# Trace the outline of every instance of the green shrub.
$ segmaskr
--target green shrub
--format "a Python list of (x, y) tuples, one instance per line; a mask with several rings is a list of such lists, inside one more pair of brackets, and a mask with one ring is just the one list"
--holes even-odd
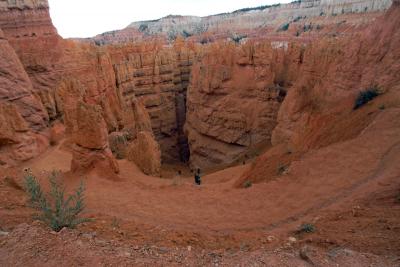
[(193, 33), (191, 33), (185, 30), (183, 30), (181, 35), (185, 38), (189, 38), (189, 37), (193, 36)]
[(287, 31), (289, 29), (290, 23), (286, 23), (282, 25), (278, 30), (279, 31)]
[(58, 180), (58, 173), (54, 171), (49, 175), (49, 180), (51, 188), (49, 193), (44, 193), (36, 177), (31, 172), (27, 172), (24, 177), (25, 189), (29, 197), (29, 201), (32, 207), (39, 211), (39, 213), (36, 217), (57, 232), (65, 227), (69, 228), (73, 228), (81, 223), (89, 221), (89, 219), (77, 217), (84, 209), (84, 186), (82, 182), (73, 195), (70, 195), (65, 198), (65, 188)]
[(316, 228), (313, 224), (307, 223), (304, 224), (303, 223), (297, 231), (297, 233), (311, 233), (315, 232)]
[(148, 25), (146, 24), (142, 24), (140, 25), (138, 30), (141, 32), (144, 32), (148, 30)]
[(303, 32), (311, 31), (313, 29), (313, 25), (309, 24), (304, 24), (303, 27)]
[(372, 87), (360, 92), (355, 102), (354, 107), (353, 109), (355, 110), (359, 108), (372, 100), (379, 95), (379, 91), (377, 87), (376, 86), (372, 86)]
[(297, 22), (301, 20), (303, 17), (301, 16), (297, 16), (294, 20), (293, 18), (293, 22)]
[(252, 182), (249, 180), (248, 180), (244, 182), (243, 185), (244, 188), (250, 188), (252, 186)]
[(279, 164), (277, 171), (278, 176), (279, 175), (283, 175), (281, 174), (285, 173), (288, 168), (289, 167), (283, 164)]

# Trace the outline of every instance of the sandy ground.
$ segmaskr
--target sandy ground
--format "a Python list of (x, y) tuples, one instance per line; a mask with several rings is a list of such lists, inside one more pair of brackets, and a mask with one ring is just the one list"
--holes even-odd
[[(71, 258), (69, 265), (154, 265), (186, 264), (191, 265), (223, 265), (264, 266), (307, 266), (313, 264), (319, 266), (393, 266), (400, 266), (400, 203), (397, 199), (400, 194), (400, 108), (382, 111), (367, 128), (356, 138), (309, 152), (291, 164), (286, 172), (274, 180), (254, 185), (246, 189), (236, 189), (233, 184), (250, 166), (245, 165), (229, 168), (203, 177), (203, 185), (195, 186), (192, 178), (186, 170), (182, 175), (171, 178), (150, 177), (145, 175), (133, 164), (124, 160), (119, 161), (121, 172), (117, 177), (97, 168), (81, 176), (68, 173), (71, 157), (69, 152), (58, 147), (54, 147), (44, 154), (21, 168), (30, 168), (45, 185), (47, 173), (57, 169), (64, 173), (63, 179), (68, 189), (74, 189), (82, 178), (86, 185), (86, 216), (96, 220), (80, 226), (75, 231), (68, 230), (61, 234), (52, 234), (46, 227), (31, 219), (32, 210), (26, 207), (26, 196), (18, 187), (18, 177), (15, 183), (3, 179), (0, 185), (0, 228), (9, 233), (0, 237), (0, 265), (39, 265), (47, 262), (49, 266), (57, 265), (61, 261), (51, 257), (50, 249)], [(312, 234), (299, 234), (295, 231), (304, 223), (312, 223), (318, 229)], [(70, 242), (80, 242), (78, 246), (59, 248)], [(25, 221), (31, 225), (19, 225)], [(28, 256), (20, 258), (21, 253)]]

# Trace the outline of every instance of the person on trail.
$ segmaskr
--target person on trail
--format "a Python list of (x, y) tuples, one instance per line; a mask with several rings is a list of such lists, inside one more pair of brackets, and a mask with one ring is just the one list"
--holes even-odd
[(195, 177), (195, 182), (197, 185), (201, 185), (201, 182), (200, 169), (198, 168), (195, 174), (194, 179)]

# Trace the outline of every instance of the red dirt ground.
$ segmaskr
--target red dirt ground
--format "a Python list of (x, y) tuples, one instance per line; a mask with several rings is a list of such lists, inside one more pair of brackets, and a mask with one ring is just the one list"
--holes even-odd
[[(16, 171), (3, 175), (0, 186), (0, 226), (3, 231), (11, 233), (0, 235), (0, 265), (57, 265), (61, 262), (68, 265), (180, 265), (211, 265), (215, 264), (232, 265), (306, 266), (311, 264), (322, 266), (400, 266), (400, 203), (398, 199), (400, 192), (400, 108), (391, 108), (380, 112), (363, 132), (353, 139), (308, 152), (292, 163), (287, 171), (271, 181), (255, 184), (247, 189), (236, 189), (234, 184), (250, 165), (242, 165), (217, 172), (203, 177), (204, 184), (199, 187), (194, 185), (192, 177), (185, 171), (182, 177), (168, 178), (157, 178), (144, 175), (135, 165), (123, 160), (119, 161), (121, 172), (119, 176), (109, 174), (104, 170), (93, 170), (81, 177), (68, 173), (71, 156), (68, 151), (55, 147)], [(55, 234), (36, 221), (31, 226), (20, 223), (32, 223), (32, 210), (26, 207), (25, 193), (19, 188), (23, 168), (29, 168), (45, 183), (47, 174), (54, 169), (64, 172), (64, 181), (68, 189), (76, 187), (81, 179), (85, 180), (87, 210), (85, 215), (96, 220), (79, 226), (77, 230), (67, 230), (60, 234)], [(317, 230), (311, 234), (299, 234), (295, 231), (303, 223), (313, 223)], [(296, 241), (289, 242), (289, 237), (295, 237)]]

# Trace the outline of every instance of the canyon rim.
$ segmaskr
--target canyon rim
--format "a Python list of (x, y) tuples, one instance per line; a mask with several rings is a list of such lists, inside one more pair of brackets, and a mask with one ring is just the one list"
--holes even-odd
[[(156, 20), (133, 22), (124, 29), (106, 32), (90, 38), (63, 39), (51, 21), (48, 0), (0, 0), (0, 266), (297, 266), (400, 266), (400, 0), (306, 0), (242, 9), (232, 12), (203, 17), (171, 15)], [(66, 227), (58, 232), (33, 216), (35, 212), (29, 202), (24, 178), (29, 171), (47, 193), (51, 186), (47, 177), (57, 170), (67, 193), (71, 192), (83, 181), (85, 188), (83, 216), (90, 219), (72, 228)], [(193, 181), (198, 169), (203, 183), (199, 187)]]

